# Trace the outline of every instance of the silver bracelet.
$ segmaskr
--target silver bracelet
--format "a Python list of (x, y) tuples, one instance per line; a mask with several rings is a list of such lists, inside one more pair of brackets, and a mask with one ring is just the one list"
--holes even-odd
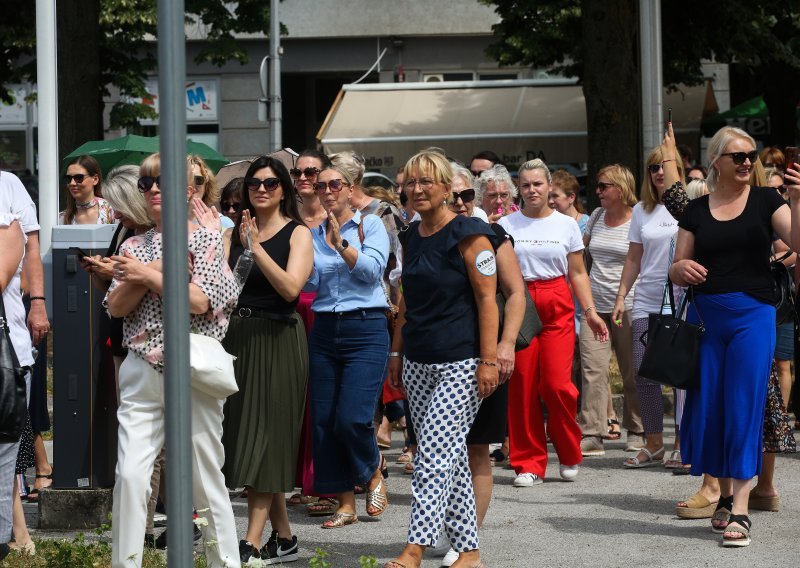
[(395, 351), (393, 351), (388, 353), (388, 357), (398, 357), (402, 358), (403, 354), (401, 352)]
[(584, 314), (586, 314), (590, 311), (593, 310), (597, 311), (596, 310), (594, 305), (590, 305), (584, 309)]

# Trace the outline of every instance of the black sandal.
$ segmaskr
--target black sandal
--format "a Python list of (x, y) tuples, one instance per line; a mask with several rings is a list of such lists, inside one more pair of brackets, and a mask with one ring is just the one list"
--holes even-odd
[[(728, 524), (723, 532), (723, 547), (745, 547), (750, 545), (751, 541), (750, 533), (751, 525), (751, 521), (747, 515), (738, 515), (730, 514)], [(738, 533), (742, 536), (732, 537), (727, 537), (728, 533)]]
[(608, 419), (607, 422), (608, 428), (608, 432), (606, 436), (603, 436), (604, 439), (611, 440), (617, 440), (621, 439), (622, 434), (619, 421), (616, 419)]
[[(38, 502), (39, 495), (40, 491), (39, 488), (33, 488), (23, 499), (29, 502)], [(51, 483), (42, 489), (48, 488), (52, 486), (52, 477), (53, 475), (52, 472), (49, 474), (36, 474), (35, 477), (37, 479), (47, 479), (51, 480)]]
[[(730, 521), (731, 513), (733, 506), (733, 495), (725, 497), (720, 497), (714, 513), (711, 519), (713, 533), (721, 534), (725, 532)], [(720, 524), (715, 525), (715, 521)]]

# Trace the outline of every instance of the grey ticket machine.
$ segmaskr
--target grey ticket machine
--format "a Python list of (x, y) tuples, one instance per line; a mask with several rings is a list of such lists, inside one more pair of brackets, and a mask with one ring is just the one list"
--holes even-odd
[(52, 237), (52, 269), (51, 312), (53, 323), (53, 368), (54, 488), (78, 488), (95, 489), (113, 487), (117, 440), (116, 399), (113, 358), (107, 343), (110, 332), (110, 319), (101, 304), (105, 293), (92, 285), (89, 276), (81, 267), (79, 258), (83, 253), (104, 256), (118, 225), (73, 225), (54, 227)]

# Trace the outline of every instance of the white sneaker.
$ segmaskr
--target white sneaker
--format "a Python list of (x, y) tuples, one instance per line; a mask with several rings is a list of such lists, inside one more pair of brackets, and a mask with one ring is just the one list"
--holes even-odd
[(455, 549), (450, 548), (446, 555), (443, 558), (440, 565), (442, 567), (449, 567), (453, 565), (457, 561), (459, 557), (459, 553), (454, 550)]
[(560, 475), (563, 480), (568, 481), (574, 481), (577, 477), (579, 469), (579, 464), (570, 466), (560, 465)]
[(535, 485), (542, 484), (543, 480), (537, 475), (532, 473), (520, 473), (515, 479), (513, 483), (513, 487), (531, 487)]

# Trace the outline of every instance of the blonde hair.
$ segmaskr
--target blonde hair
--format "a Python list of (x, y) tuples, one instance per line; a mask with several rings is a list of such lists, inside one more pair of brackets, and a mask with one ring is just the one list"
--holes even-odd
[(189, 177), (189, 185), (194, 185), (194, 180), (191, 171), (191, 166), (196, 165), (200, 168), (201, 175), (204, 179), (204, 192), (202, 200), (208, 207), (218, 204), (220, 197), (220, 189), (217, 184), (215, 176), (213, 172), (206, 163), (203, 158), (195, 154), (190, 154), (187, 158), (190, 172)]
[(153, 223), (149, 217), (144, 196), (137, 187), (139, 168), (133, 165), (124, 165), (112, 170), (105, 181), (104, 188), (105, 198), (113, 209), (131, 220), (139, 227), (151, 227)]
[(383, 202), (391, 203), (398, 207), (401, 207), (399, 196), (394, 192), (380, 186), (369, 186), (363, 188), (363, 192), (368, 196)]
[(436, 183), (440, 183), (446, 186), (449, 193), (453, 177), (453, 172), (450, 163), (445, 156), (437, 151), (421, 151), (410, 158), (407, 162), (403, 170), (405, 179), (408, 180), (415, 169), (420, 174), (423, 172), (429, 173)]
[(702, 196), (706, 193), (707, 189), (707, 185), (705, 180), (695, 179), (688, 183), (685, 190), (687, 196), (689, 200), (693, 200), (698, 198)]
[(637, 203), (637, 199), (635, 195), (635, 179), (632, 172), (627, 168), (619, 164), (612, 164), (602, 168), (597, 174), (597, 179), (601, 176), (605, 176), (616, 186), (620, 189), (623, 203), (628, 207), (632, 207)]
[[(655, 164), (660, 164), (664, 161), (660, 146), (653, 149), (646, 160), (643, 180), (639, 197), (645, 211), (650, 212), (661, 202), (656, 188), (652, 180), (652, 176), (649, 171), (649, 166)], [(675, 160), (678, 169), (679, 179), (685, 180), (685, 172), (682, 160), (678, 154)]]
[(363, 180), (363, 176), (365, 172), (365, 161), (363, 157), (352, 151), (343, 151), (329, 156), (332, 165), (336, 166), (337, 171), (345, 170), (349, 171), (348, 180), (353, 186), (360, 186)]
[[(707, 149), (707, 170), (708, 168), (707, 183), (708, 187), (711, 192), (715, 191), (719, 178), (719, 170), (714, 166), (729, 143), (735, 139), (743, 139), (751, 143), (754, 149), (756, 146), (755, 141), (748, 133), (741, 129), (734, 127), (726, 126), (718, 130), (710, 140)], [(760, 161), (756, 160), (757, 164)]]

